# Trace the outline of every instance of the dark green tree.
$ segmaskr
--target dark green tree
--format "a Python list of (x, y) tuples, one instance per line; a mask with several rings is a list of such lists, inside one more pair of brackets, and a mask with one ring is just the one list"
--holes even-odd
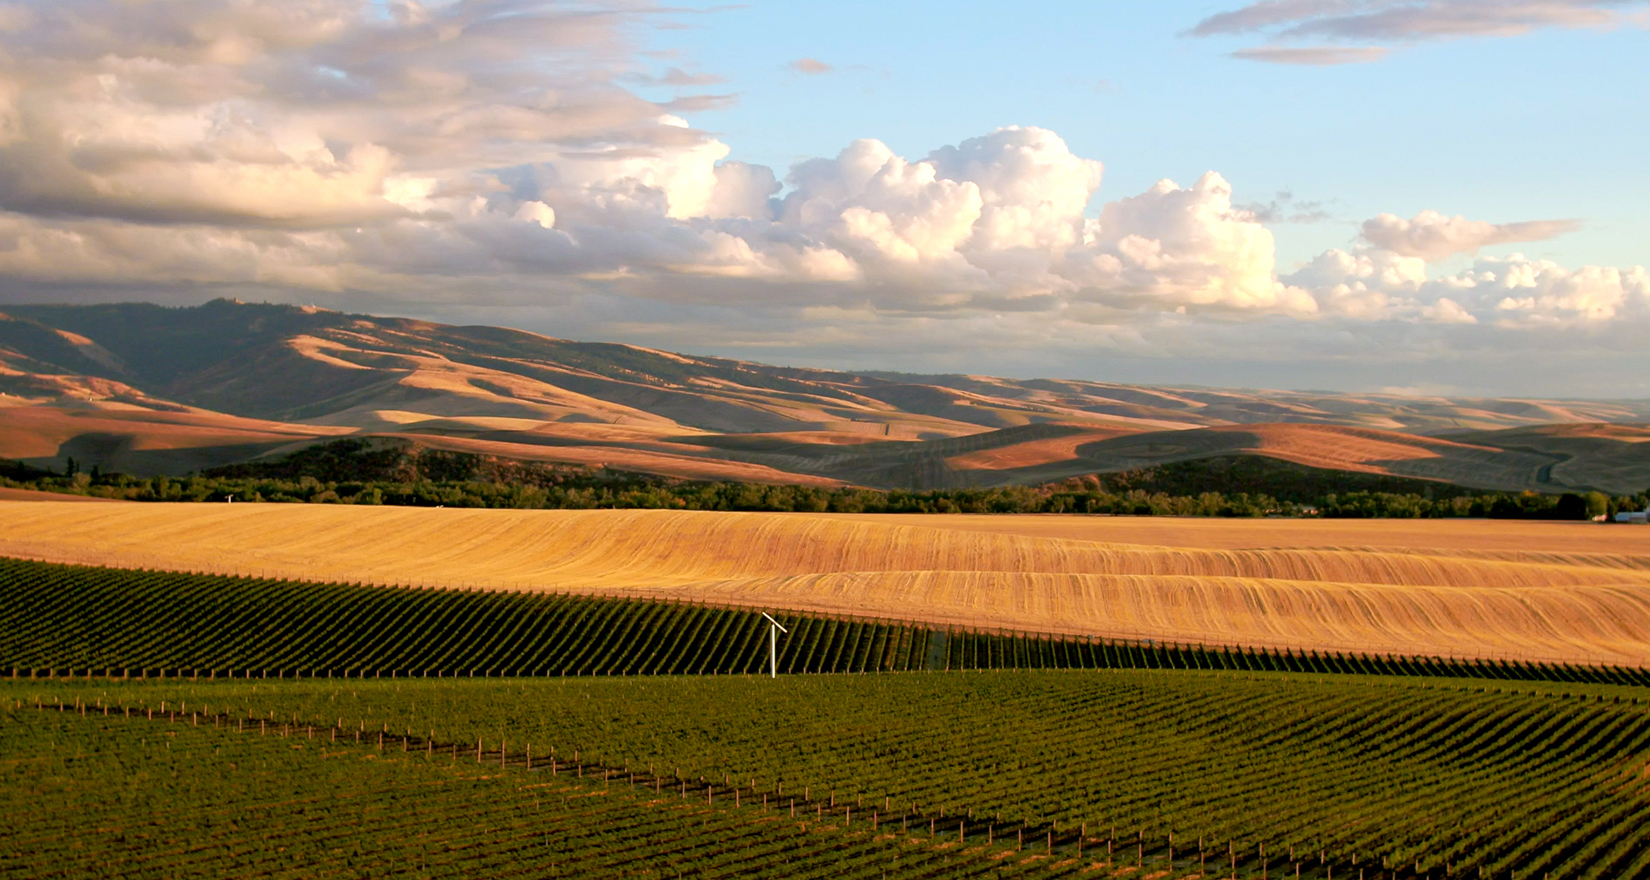
[(1555, 518), (1562, 520), (1584, 520), (1589, 518), (1589, 507), (1587, 499), (1575, 493), (1565, 493), (1558, 499), (1555, 509)]

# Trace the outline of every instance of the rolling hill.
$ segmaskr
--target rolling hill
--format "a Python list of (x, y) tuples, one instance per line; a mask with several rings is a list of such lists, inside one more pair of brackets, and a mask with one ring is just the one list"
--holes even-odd
[(996, 629), (1314, 650), (1426, 655), (1510, 656), (1545, 662), (1608, 662), (1639, 666), (1650, 660), (1650, 568), (1640, 529), (1577, 523), (1446, 521), (1418, 524), (1298, 520), (1288, 529), (1219, 519), (1187, 525), (1129, 518), (1053, 517), (977, 518), (918, 518), (645, 510), (482, 510), (294, 504), (88, 504), (0, 501), (0, 556), (72, 563), (258, 575), (307, 580), (649, 597)]
[(1313, 468), (1431, 480), (1493, 490), (1636, 492), (1650, 484), (1650, 402), (1427, 398), (1319, 392), (1137, 387), (1099, 382), (837, 372), (683, 355), (626, 345), (567, 341), (507, 328), (453, 326), (295, 307), (218, 300), (180, 310), (144, 304), (7, 307), (0, 316), (0, 457), (61, 469), (68, 461), (141, 475), (176, 474), (282, 454), (340, 435), (402, 437), (432, 447), (531, 461), (562, 462), (692, 479), (931, 488), (1009, 485), (1224, 457), (1258, 457)]

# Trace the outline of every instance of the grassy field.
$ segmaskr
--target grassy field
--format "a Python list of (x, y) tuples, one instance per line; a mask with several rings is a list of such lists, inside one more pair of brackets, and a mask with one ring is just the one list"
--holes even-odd
[[(920, 832), (884, 835), (895, 852), (922, 842), (929, 828), (958, 830), (984, 849), (1012, 853), (1024, 839), (1070, 876), (1099, 860), (1107, 843), (1130, 876), (1196, 876), (1198, 850), (1224, 875), (1235, 853), (1241, 876), (1352, 876), (1358, 865), (1383, 877), (1650, 877), (1650, 690), (1595, 686), (1227, 673), (1113, 671), (755, 677), (199, 682), (22, 681), (1, 683), (13, 798), (47, 795), (61, 824), (120, 828), (145, 814), (142, 774), (98, 817), (77, 818), (61, 801), (101, 776), (177, 772), (131, 741), (176, 731), (197, 760), (265, 760), (289, 782), (268, 775), (252, 786), (261, 802), (306, 805), (239, 826), (281, 836), (307, 833), (311, 814), (352, 815), (345, 837), (359, 840), (375, 820), (354, 814), (350, 798), (384, 792), (476, 786), (454, 768), (510, 764), (496, 797), (522, 810), (528, 751), (541, 780), (553, 758), (559, 775), (678, 795), (666, 803), (791, 805), (821, 823), (868, 822)], [(196, 772), (171, 783), (187, 803), (248, 797), (226, 790), (255, 780)], [(444, 826), (432, 817), (429, 836), (472, 834), (496, 808), (474, 803)], [(123, 844), (127, 853), (150, 852), (157, 843), (133, 834)], [(254, 729), (284, 746), (250, 754)], [(321, 744), (352, 754), (349, 763), (319, 760)], [(172, 807), (176, 821), (193, 822), (209, 808)], [(408, 762), (394, 767), (363, 762), (360, 750)], [(603, 833), (599, 820), (569, 819), (592, 834)], [(452, 809), (433, 796), (427, 814)], [(456, 803), (485, 797), (454, 789)], [(1163, 875), (1173, 845), (1179, 866)], [(86, 738), (116, 737), (93, 749)], [(123, 845), (102, 841), (111, 858)], [(1081, 836), (1089, 861), (1076, 858)]]
[[(1322, 530), (1280, 527), (1276, 545), (1256, 546), (1255, 523), (1235, 524), (1245, 548), (1221, 539), (1221, 524), (1166, 524), (1179, 546), (1151, 545), (1151, 524), (1120, 526), (1109, 538), (1102, 518), (1039, 517), (995, 531), (981, 528), (977, 518), (874, 521), (822, 515), (640, 511), (524, 511), (342, 507), (325, 505), (106, 505), (0, 502), (0, 554), (70, 562), (261, 574), (292, 578), (648, 596), (919, 621), (933, 624), (1325, 651), (1513, 657), (1539, 661), (1643, 664), (1650, 660), (1650, 555), (1637, 553), (1646, 533), (1629, 527), (1578, 527), (1479, 522), (1435, 528), (1430, 535), (1395, 538), (1383, 524), (1372, 524), (1364, 541), (1353, 524)], [(1502, 528), (1523, 537), (1523, 550), (1506, 550)], [(1093, 528), (1090, 538), (1046, 534)], [(1186, 538), (1199, 529), (1208, 539), (1202, 547)]]

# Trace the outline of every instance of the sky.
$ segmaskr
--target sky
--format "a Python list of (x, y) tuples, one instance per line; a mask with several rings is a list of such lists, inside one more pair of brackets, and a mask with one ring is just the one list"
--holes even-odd
[(1650, 398), (1650, 0), (1208, 0), (1204, 2), (753, 2), (735, 6), (641, 2), (250, 0), (59, 0), (0, 3), (0, 303), (144, 300), (183, 305), (221, 296), (529, 329), (551, 335), (808, 366), (1179, 384), (1463, 395)]

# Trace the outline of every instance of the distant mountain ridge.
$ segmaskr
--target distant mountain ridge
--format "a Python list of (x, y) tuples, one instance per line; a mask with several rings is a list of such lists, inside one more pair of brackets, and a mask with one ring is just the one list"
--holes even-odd
[(0, 455), (46, 466), (76, 460), (135, 473), (179, 473), (287, 452), (321, 439), (352, 435), (408, 437), (438, 448), (692, 478), (919, 488), (1027, 483), (1218, 456), (1257, 455), (1310, 466), (1438, 480), (1489, 489), (1638, 491), (1650, 482), (1650, 401), (1470, 399), (1134, 386), (1078, 380), (1015, 380), (966, 375), (913, 375), (778, 367), (723, 358), (689, 356), (622, 344), (574, 342), (506, 328), (465, 327), (289, 306), (216, 301), (181, 309), (142, 304), (5, 307), (0, 316)]

